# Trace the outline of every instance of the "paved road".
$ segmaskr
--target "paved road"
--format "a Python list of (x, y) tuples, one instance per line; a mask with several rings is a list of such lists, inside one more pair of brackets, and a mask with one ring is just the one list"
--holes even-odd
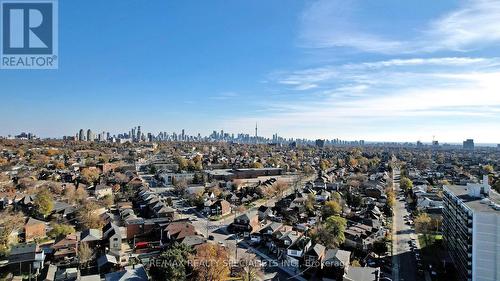
[(405, 205), (405, 200), (399, 196), (400, 188), (399, 184), (400, 178), (400, 173), (399, 169), (394, 169), (393, 175), (394, 183), (394, 187), (397, 199), (394, 209), (393, 226), (393, 281), (411, 281), (422, 280), (425, 278), (417, 276), (417, 267), (416, 269), (417, 262), (408, 242), (413, 239), (418, 243), (417, 236), (411, 226), (406, 224), (404, 217), (410, 215)]

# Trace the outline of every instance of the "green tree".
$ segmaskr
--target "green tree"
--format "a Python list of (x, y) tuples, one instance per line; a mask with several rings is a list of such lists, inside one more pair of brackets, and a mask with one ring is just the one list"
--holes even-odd
[(483, 169), (486, 173), (490, 174), (488, 173), (493, 173), (494, 171), (494, 167), (491, 165), (485, 165), (484, 167), (483, 165)]
[(188, 245), (175, 243), (169, 248), (160, 254), (160, 255), (155, 262), (150, 271), (153, 280), (169, 280), (174, 281), (187, 279), (187, 273), (190, 269), (189, 264), (189, 257), (195, 252)]
[(344, 243), (345, 239), (344, 232), (347, 226), (347, 222), (346, 219), (339, 216), (329, 216), (323, 224), (314, 229), (311, 235), (315, 242), (323, 245), (329, 248), (335, 248)]
[(347, 226), (347, 222), (346, 219), (339, 216), (331, 216), (326, 219), (326, 220), (324, 224), (326, 229), (332, 232), (338, 245), (344, 243), (345, 239), (344, 232)]
[(413, 183), (410, 179), (406, 177), (402, 177), (400, 181), (400, 186), (403, 191), (408, 192), (413, 188)]
[(341, 199), (342, 198), (340, 193), (335, 191), (335, 192), (332, 193), (332, 200), (338, 202), (336, 203), (340, 203)]
[(179, 156), (177, 158), (176, 156), (176, 160), (175, 158), (177, 165), (178, 163), (179, 169), (180, 171), (185, 170), (187, 169), (188, 165), (188, 160), (183, 157)]
[(48, 232), (49, 237), (56, 239), (64, 237), (69, 234), (71, 234), (75, 233), (75, 231), (74, 227), (68, 224), (64, 224), (54, 223), (52, 225), (52, 229)]
[(47, 189), (42, 189), (36, 196), (36, 197), (33, 203), (34, 203), (35, 208), (39, 214), (43, 215), (44, 217), (48, 215), (52, 212), (54, 205), (53, 199), (51, 195)]
[(322, 213), (323, 217), (328, 217), (336, 215), (338, 215), (341, 213), (342, 209), (341, 205), (336, 201), (332, 201), (334, 200), (325, 202), (324, 207), (323, 205)]

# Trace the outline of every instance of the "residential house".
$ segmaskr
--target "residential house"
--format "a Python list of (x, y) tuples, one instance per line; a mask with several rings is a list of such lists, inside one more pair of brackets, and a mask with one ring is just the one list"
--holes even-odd
[(271, 207), (263, 205), (258, 208), (258, 217), (261, 221), (266, 219), (273, 215), (273, 211)]
[(281, 228), (283, 227), (283, 224), (278, 222), (272, 222), (262, 228), (259, 232), (261, 237), (262, 237), (262, 241), (268, 243), (273, 241), (273, 234)]
[(223, 199), (220, 199), (216, 201), (210, 206), (210, 211), (212, 215), (215, 215), (222, 216), (230, 214), (231, 210), (231, 204), (227, 201)]
[(185, 238), (189, 236), (193, 236), (198, 234), (194, 226), (191, 222), (184, 220), (180, 220), (182, 221), (176, 221), (172, 222), (166, 226), (163, 232), (164, 237), (172, 241), (181, 241)]
[(312, 243), (310, 238), (306, 236), (301, 236), (293, 243), (286, 250), (286, 259), (290, 264), (290, 265), (298, 268), (303, 260), (304, 254), (308, 251), (311, 246)]
[(110, 253), (115, 256), (119, 257), (121, 256), (122, 244), (122, 234), (120, 228), (114, 224), (110, 222), (104, 226), (102, 231), (103, 233), (102, 239), (104, 242), (104, 246), (105, 244), (108, 248)]
[(147, 272), (142, 265), (136, 265), (134, 266), (129, 266), (124, 268), (124, 270), (119, 271), (106, 274), (105, 277), (105, 281), (147, 281), (150, 279), (147, 273)]
[(322, 269), (326, 251), (326, 247), (321, 244), (317, 243), (312, 247), (310, 247), (308, 251), (305, 253), (304, 258), (304, 266), (308, 268)]
[(364, 267), (350, 267), (346, 274), (344, 276), (343, 281), (378, 281), (380, 277), (380, 268)]
[(199, 235), (189, 235), (191, 236), (186, 236), (182, 239), (181, 243), (191, 247), (195, 247), (205, 243), (207, 242), (205, 238), (203, 236)]
[(330, 281), (343, 280), (343, 277), (349, 268), (350, 262), (351, 252), (338, 249), (326, 249), (323, 261), (323, 268), (322, 273), (324, 281)]
[(24, 273), (35, 272), (38, 270), (42, 270), (44, 266), (45, 254), (43, 250), (35, 243), (25, 243), (12, 246), (8, 258), (8, 265), (11, 273), (15, 273), (20, 275)]
[(87, 243), (91, 248), (100, 245), (100, 244), (102, 237), (102, 233), (101, 229), (85, 229), (80, 233), (80, 237), (79, 241), (82, 243)]
[(256, 211), (249, 211), (251, 212), (245, 213), (235, 218), (233, 224), (232, 222), (231, 229), (235, 231), (234, 232), (243, 234), (244, 237), (250, 237), (250, 234), (255, 232), (259, 230), (260, 227), (258, 215)]
[(51, 247), (54, 253), (53, 252), (53, 257), (55, 261), (70, 260), (76, 257), (77, 247), (77, 235), (75, 234), (69, 234), (52, 245)]
[(108, 272), (119, 265), (119, 262), (114, 255), (106, 254), (101, 256), (97, 259), (97, 265), (100, 273), (103, 273)]
[(46, 237), (46, 223), (43, 221), (38, 220), (30, 217), (24, 226), (25, 235), (25, 239), (27, 242)]

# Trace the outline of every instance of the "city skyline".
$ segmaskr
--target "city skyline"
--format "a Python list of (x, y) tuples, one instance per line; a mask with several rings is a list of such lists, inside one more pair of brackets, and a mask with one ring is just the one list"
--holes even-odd
[(254, 135), (244, 132), (228, 132), (223, 129), (219, 130), (212, 130), (209, 134), (193, 133), (183, 129), (176, 131), (171, 131), (161, 130), (156, 132), (152, 131), (142, 130), (143, 126), (139, 125), (120, 132), (121, 131), (112, 132), (107, 130), (95, 131), (90, 128), (81, 128), (74, 134), (66, 134), (61, 136), (41, 137), (32, 132), (22, 132), (5, 136), (0, 135), (0, 138), (39, 139), (57, 139), (70, 140), (73, 138), (77, 141), (88, 141), (90, 137), (94, 141), (144, 141), (148, 142), (169, 141), (223, 141), (241, 143), (258, 144), (273, 143), (289, 144), (294, 142), (298, 144), (312, 144), (318, 145), (316, 141), (325, 141), (327, 145), (344, 145), (395, 144), (407, 144), (419, 146), (463, 146), (464, 149), (474, 149), (474, 146), (483, 147), (500, 147), (500, 143), (485, 143), (477, 142), (472, 138), (465, 139), (462, 141), (455, 141), (451, 142), (445, 141), (441, 142), (433, 136), (433, 140), (399, 141), (380, 141), (366, 140), (362, 138), (352, 139), (344, 139), (337, 137), (311, 139), (299, 136), (285, 137), (275, 133), (270, 136), (263, 136), (258, 134), (258, 129), (256, 124)]
[(260, 123), (259, 134), (270, 136), (277, 132), (284, 137), (362, 139), (369, 141), (431, 141), (433, 137), (444, 142), (459, 142), (472, 137), (479, 143), (500, 143), (500, 83), (499, 25), (500, 7), (498, 1), (477, 0), (403, 3), (386, 0), (374, 4), (354, 1), (272, 1), (241, 2), (228, 4), (222, 1), (206, 3), (166, 3), (155, 0), (147, 3), (99, 2), (98, 10), (89, 2), (61, 2), (59, 6), (59, 70), (1, 71), (0, 78), (2, 103), (0, 107), (1, 135), (16, 134), (22, 131), (34, 132), (43, 137), (63, 136), (83, 126), (123, 132), (131, 124), (140, 123), (146, 125), (148, 131), (180, 131), (183, 127), (200, 134), (210, 134), (210, 127), (236, 132), (246, 128), (251, 135), (255, 122)]

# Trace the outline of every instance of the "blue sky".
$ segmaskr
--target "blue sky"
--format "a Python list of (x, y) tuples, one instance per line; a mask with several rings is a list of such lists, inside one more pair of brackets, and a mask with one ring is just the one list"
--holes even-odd
[(482, 0), (406, 1), (386, 0), (374, 1), (348, 0), (298, 1), (59, 1), (59, 69), (30, 71), (0, 70), (0, 105), (1, 135), (30, 131), (43, 136), (73, 135), (79, 128), (91, 128), (96, 131), (121, 132), (140, 124), (147, 131), (180, 131), (183, 127), (190, 134), (208, 134), (212, 129), (251, 133), (256, 121), (262, 134), (270, 136), (274, 133), (289, 137), (362, 139), (376, 141), (430, 141), (434, 135), (440, 141), (456, 142), (472, 137), (481, 142), (500, 142), (500, 27), (500, 1)]

